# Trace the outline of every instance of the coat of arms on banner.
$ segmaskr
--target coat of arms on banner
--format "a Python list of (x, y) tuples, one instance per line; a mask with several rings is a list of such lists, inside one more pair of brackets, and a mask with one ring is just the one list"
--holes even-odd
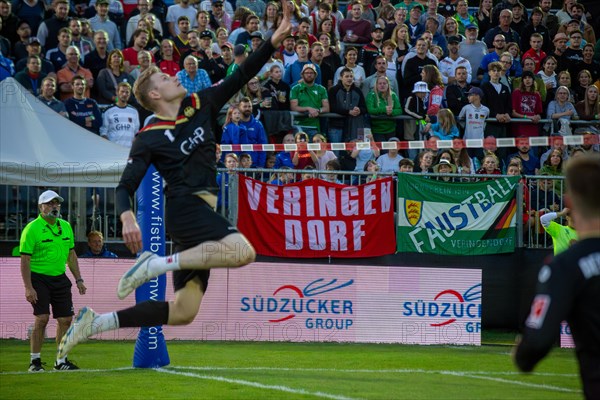
[(409, 222), (413, 227), (417, 225), (421, 219), (422, 213), (422, 209), (423, 203), (420, 201), (405, 199), (404, 208), (405, 214)]

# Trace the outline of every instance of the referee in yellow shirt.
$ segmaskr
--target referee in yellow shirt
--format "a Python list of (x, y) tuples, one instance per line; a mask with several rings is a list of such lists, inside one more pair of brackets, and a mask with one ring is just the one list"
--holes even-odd
[[(74, 236), (70, 224), (65, 220), (59, 218), (61, 203), (65, 200), (52, 190), (47, 190), (40, 195), (38, 202), (40, 213), (38, 218), (29, 223), (24, 229), (20, 240), (21, 272), (25, 288), (26, 300), (32, 304), (35, 321), (30, 337), (31, 359), (29, 369), (31, 373), (45, 371), (41, 361), (41, 350), (44, 338), (44, 332), (49, 320), (50, 310), (52, 304), (53, 317), (58, 321), (56, 337), (58, 343), (71, 324), (74, 313), (71, 290), (72, 284), (66, 274), (66, 263), (75, 279), (77, 287), (81, 296), (87, 292), (79, 269), (77, 256), (74, 250)], [(55, 361), (54, 368), (58, 370), (71, 370), (79, 368), (68, 360), (66, 356)]]

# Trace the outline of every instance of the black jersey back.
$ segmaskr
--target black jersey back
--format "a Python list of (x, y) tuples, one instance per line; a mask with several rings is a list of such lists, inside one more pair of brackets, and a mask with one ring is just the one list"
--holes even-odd
[(600, 238), (583, 239), (558, 256), (547, 266), (542, 267), (538, 275), (538, 285), (530, 314), (527, 320), (523, 339), (517, 349), (515, 359), (520, 369), (530, 372), (540, 359), (544, 357), (553, 345), (558, 334), (561, 321), (566, 320), (570, 325), (575, 345), (586, 398), (600, 399)]
[(218, 190), (216, 179), (216, 141), (213, 125), (222, 107), (232, 97), (253, 77), (257, 74), (264, 64), (269, 60), (274, 48), (269, 40), (252, 53), (240, 67), (220, 84), (193, 94), (182, 101), (176, 120), (168, 120), (157, 116), (137, 134), (133, 142), (128, 161), (117, 189), (117, 202), (119, 215), (130, 208), (129, 199), (138, 187), (150, 164), (154, 164), (166, 182), (165, 194), (170, 197), (186, 195), (206, 191), (216, 194)]

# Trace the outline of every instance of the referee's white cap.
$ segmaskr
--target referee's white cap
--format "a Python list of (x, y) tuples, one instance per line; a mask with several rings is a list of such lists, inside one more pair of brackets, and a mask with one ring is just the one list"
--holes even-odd
[(50, 190), (47, 190), (42, 193), (39, 198), (38, 203), (38, 204), (42, 204), (47, 203), (55, 199), (57, 199), (60, 203), (64, 202), (64, 199), (60, 196), (54, 191)]

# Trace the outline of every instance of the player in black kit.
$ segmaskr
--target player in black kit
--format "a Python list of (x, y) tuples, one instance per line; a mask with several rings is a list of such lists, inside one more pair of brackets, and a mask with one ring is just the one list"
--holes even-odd
[(175, 301), (169, 303), (152, 301), (143, 302), (127, 309), (100, 315), (87, 307), (83, 308), (59, 344), (59, 354), (66, 354), (74, 346), (93, 334), (124, 327), (132, 327), (189, 324), (194, 320), (208, 283), (209, 268), (226, 267), (240, 267), (255, 260), (255, 252), (248, 240), (214, 210), (218, 188), (216, 181), (216, 141), (212, 126), (220, 110), (249, 80), (255, 76), (291, 31), (290, 12), (292, 7), (287, 6), (281, 23), (270, 39), (250, 55), (237, 71), (220, 84), (189, 96), (177, 79), (152, 68), (142, 74), (135, 83), (134, 92), (140, 104), (157, 115), (134, 139), (127, 164), (117, 188), (117, 203), (123, 227), (123, 239), (133, 254), (141, 250), (141, 232), (131, 208), (130, 199), (142, 180), (150, 164), (154, 164), (166, 182), (166, 227), (176, 247), (173, 255), (161, 257), (145, 251), (129, 271), (123, 275), (118, 287), (118, 297), (123, 298), (143, 283), (168, 271), (173, 271)]
[(538, 275), (538, 285), (522, 338), (518, 342), (513, 354), (517, 367), (524, 372), (532, 371), (536, 364), (549, 352), (555, 341), (560, 328), (561, 321), (566, 320), (571, 327), (580, 369), (584, 395), (588, 399), (600, 399), (600, 185), (600, 155), (594, 154), (570, 160), (567, 167), (566, 178), (568, 201), (579, 238), (578, 242), (559, 255), (548, 265), (542, 267)]

